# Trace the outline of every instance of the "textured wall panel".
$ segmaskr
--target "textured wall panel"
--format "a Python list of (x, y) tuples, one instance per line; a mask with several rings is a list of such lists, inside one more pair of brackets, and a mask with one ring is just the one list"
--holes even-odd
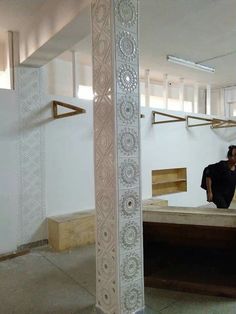
[(19, 138), (20, 160), (19, 172), (20, 200), (20, 223), (19, 228), (20, 244), (24, 244), (42, 239), (44, 230), (43, 224), (45, 219), (44, 172), (44, 135), (43, 130), (40, 124), (41, 114), (41, 97), (40, 74), (40, 70), (38, 69), (21, 67), (17, 69), (17, 79), (19, 106), (19, 120), (20, 134)]

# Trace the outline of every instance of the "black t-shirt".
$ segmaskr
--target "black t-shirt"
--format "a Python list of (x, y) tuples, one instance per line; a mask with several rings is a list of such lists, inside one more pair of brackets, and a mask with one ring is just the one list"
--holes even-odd
[(233, 171), (229, 169), (228, 162), (226, 161), (220, 161), (220, 162), (210, 165), (207, 168), (206, 176), (211, 178), (212, 182), (212, 191), (213, 195), (216, 194), (224, 196), (230, 203), (234, 195), (236, 183), (236, 167), (234, 171)]

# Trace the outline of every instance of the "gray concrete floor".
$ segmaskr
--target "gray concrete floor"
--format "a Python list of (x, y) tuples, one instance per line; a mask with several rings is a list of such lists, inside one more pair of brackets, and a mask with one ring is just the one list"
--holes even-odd
[[(95, 250), (94, 246), (86, 246), (88, 247), (79, 248), (69, 252), (57, 253), (53, 252), (50, 248), (44, 247), (32, 250), (29, 254), (10, 260), (0, 262), (0, 314), (74, 314), (89, 314), (94, 313), (95, 295)], [(145, 288), (146, 314), (236, 314), (236, 300), (216, 297), (205, 296), (150, 288)]]

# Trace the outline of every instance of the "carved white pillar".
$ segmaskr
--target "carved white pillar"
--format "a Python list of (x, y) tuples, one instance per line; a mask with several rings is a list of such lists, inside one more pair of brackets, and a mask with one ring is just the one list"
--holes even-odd
[(145, 71), (145, 105), (146, 107), (150, 107), (150, 71), (151, 70), (147, 69)]
[(74, 51), (72, 51), (72, 73), (73, 91), (73, 97), (78, 98), (79, 83), (78, 66), (79, 60), (78, 56), (78, 52)]
[(196, 83), (194, 85), (194, 108), (193, 112), (196, 113), (198, 113), (198, 109), (199, 95), (199, 85), (200, 84)]
[(166, 74), (164, 74), (163, 79), (163, 100), (164, 108), (167, 109), (168, 109), (168, 96), (169, 98), (168, 91), (168, 75)]
[(179, 89), (179, 99), (181, 110), (184, 111), (184, 78), (180, 78)]
[(207, 98), (206, 101), (206, 114), (210, 115), (211, 113), (211, 85), (209, 84), (207, 84), (206, 97)]
[(96, 254), (96, 304), (97, 312), (110, 314), (117, 313), (143, 313), (144, 303), (143, 272), (142, 225), (140, 178), (140, 160), (139, 91), (138, 36), (138, 0), (92, 0), (93, 74), (94, 106), (94, 140), (95, 162), (96, 220), (97, 231)]

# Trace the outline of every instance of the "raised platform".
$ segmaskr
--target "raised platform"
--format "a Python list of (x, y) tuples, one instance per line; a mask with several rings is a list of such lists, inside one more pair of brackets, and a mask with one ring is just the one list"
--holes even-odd
[(236, 209), (224, 209), (212, 208), (186, 207), (164, 206), (157, 206), (145, 204), (143, 207), (143, 221), (148, 222), (169, 223), (191, 225), (208, 226), (223, 227), (232, 228), (236, 228)]
[(236, 210), (231, 209), (227, 210), (223, 209), (174, 207), (144, 206), (143, 214), (144, 246), (145, 285), (153, 287), (166, 288), (183, 291), (232, 297), (236, 297), (236, 255), (235, 251), (236, 243)]

